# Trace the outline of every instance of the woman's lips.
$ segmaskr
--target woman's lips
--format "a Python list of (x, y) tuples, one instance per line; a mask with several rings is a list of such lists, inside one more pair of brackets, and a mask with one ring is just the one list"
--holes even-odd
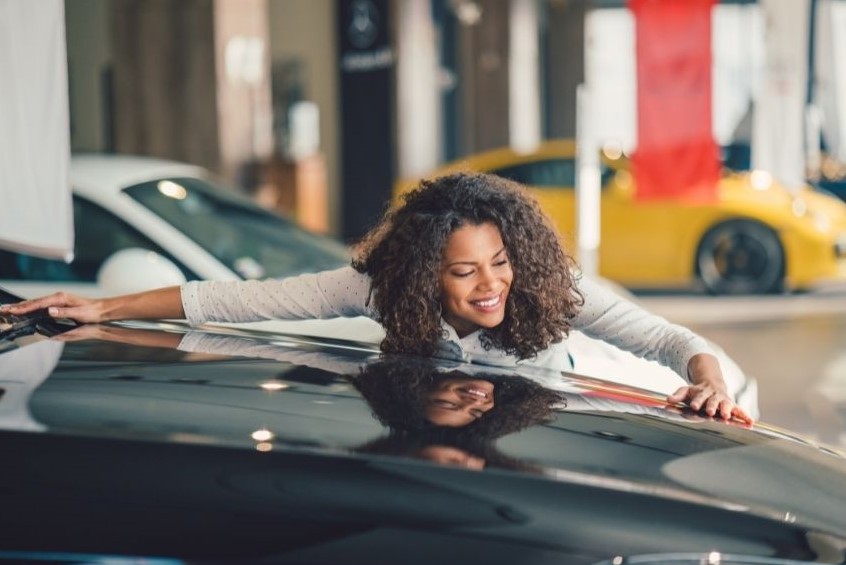
[(472, 399), (485, 401), (493, 399), (494, 385), (488, 381), (475, 379), (464, 383), (457, 387), (456, 390), (461, 394)]
[(492, 297), (488, 297), (483, 299), (470, 301), (470, 302), (475, 308), (480, 309), (486, 311), (492, 311), (497, 309), (502, 303), (502, 292)]
[(467, 387), (459, 390), (466, 394), (473, 396), (473, 397), (485, 400), (489, 398), (489, 393), (483, 390), (476, 388)]

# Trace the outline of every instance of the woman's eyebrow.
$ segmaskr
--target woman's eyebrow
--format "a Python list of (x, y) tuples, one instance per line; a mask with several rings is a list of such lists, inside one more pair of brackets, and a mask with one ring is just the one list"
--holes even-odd
[(448, 263), (444, 266), (449, 267), (456, 265), (462, 265), (475, 266), (477, 262), (473, 261), (455, 261), (453, 262)]
[[(454, 265), (467, 265), (474, 266), (478, 263), (474, 261), (464, 261), (458, 260), (460, 261), (455, 261), (445, 264), (445, 267), (450, 267)], [(504, 246), (491, 257), (492, 260), (497, 258), (500, 255), (506, 250)]]

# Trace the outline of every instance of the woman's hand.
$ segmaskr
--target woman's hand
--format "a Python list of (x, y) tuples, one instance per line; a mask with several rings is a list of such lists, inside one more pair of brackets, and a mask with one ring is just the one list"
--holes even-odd
[(0, 311), (16, 315), (21, 315), (45, 309), (50, 317), (70, 319), (82, 323), (98, 323), (110, 321), (132, 319), (183, 319), (185, 315), (182, 304), (180, 286), (173, 286), (133, 294), (101, 299), (90, 299), (62, 292), (39, 298), (3, 306)]
[(699, 354), (692, 357), (688, 365), (688, 374), (692, 385), (681, 387), (668, 397), (668, 402), (673, 403), (685, 402), (695, 411), (702, 412), (711, 417), (717, 417), (727, 420), (734, 418), (748, 424), (754, 423), (754, 419), (738, 406), (728, 394), (718, 360), (714, 356), (706, 354)]
[(46, 310), (48, 315), (55, 318), (66, 318), (82, 323), (88, 323), (105, 321), (103, 317), (102, 301), (82, 297), (62, 292), (58, 292), (44, 297), (24, 301), (12, 304), (3, 305), (0, 311), (16, 315), (25, 315), (40, 310)]

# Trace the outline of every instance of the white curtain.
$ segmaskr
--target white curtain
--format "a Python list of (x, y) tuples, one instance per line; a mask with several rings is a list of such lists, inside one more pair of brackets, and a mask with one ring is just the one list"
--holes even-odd
[(790, 188), (799, 188), (805, 183), (805, 136), (804, 121), (807, 89), (809, 24), (810, 18), (810, 0), (760, 0), (765, 16), (765, 67), (763, 71), (762, 84), (755, 101), (755, 111), (753, 123), (752, 164), (754, 168), (767, 170), (777, 179)]
[(625, 151), (631, 152), (636, 145), (637, 112), (636, 107), (637, 82), (635, 48), (635, 23), (633, 14), (626, 8), (592, 9), (585, 16), (585, 82), (590, 93), (591, 107), (595, 110), (590, 117), (593, 133), (599, 140), (619, 143)]
[(713, 67), (712, 78), (713, 134), (719, 145), (725, 145), (732, 142), (751, 142), (751, 122), (746, 123), (756, 87), (760, 82), (764, 59), (763, 18), (760, 6), (755, 4), (735, 5), (722, 4), (714, 7), (712, 25), (712, 53)]
[(846, 3), (842, 0), (819, 0), (817, 5), (816, 24), (816, 79), (815, 102), (822, 112), (822, 131), (830, 153), (841, 161), (846, 161), (846, 35), (842, 32), (846, 27)]
[(73, 250), (73, 224), (69, 178), (69, 121), (64, 9), (63, 0), (0, 0), (0, 248), (18, 250), (53, 258), (70, 258)]

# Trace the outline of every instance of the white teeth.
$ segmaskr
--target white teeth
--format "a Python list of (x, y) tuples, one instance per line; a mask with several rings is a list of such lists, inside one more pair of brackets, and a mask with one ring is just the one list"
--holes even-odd
[(476, 396), (485, 399), (487, 398), (487, 393), (483, 391), (482, 390), (469, 388), (470, 389), (465, 389), (465, 392), (474, 396)]
[(479, 306), (485, 308), (493, 307), (498, 304), (500, 300), (500, 296), (497, 296), (490, 299), (479, 301), (475, 301), (474, 303)]

